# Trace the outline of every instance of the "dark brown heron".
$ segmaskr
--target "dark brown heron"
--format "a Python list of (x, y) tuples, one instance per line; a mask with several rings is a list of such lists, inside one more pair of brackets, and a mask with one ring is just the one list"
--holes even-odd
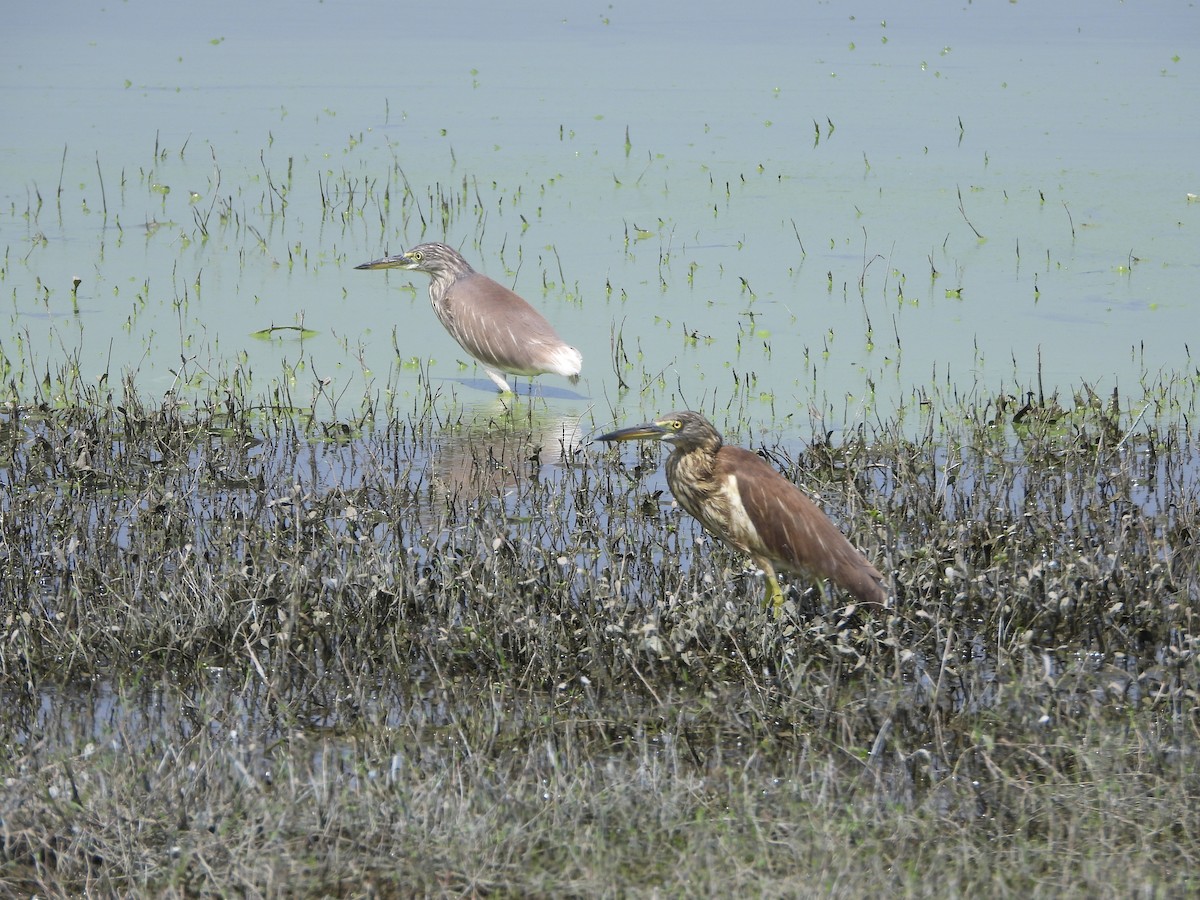
[(885, 605), (889, 597), (882, 575), (849, 541), (809, 497), (756, 454), (742, 448), (724, 445), (722, 436), (702, 414), (682, 410), (641, 425), (621, 429), (595, 438), (606, 442), (645, 439), (663, 440), (675, 446), (666, 463), (667, 483), (676, 499), (707, 531), (735, 549), (750, 556), (767, 576), (767, 598), (778, 616), (785, 601), (774, 570), (778, 568), (827, 579), (865, 603)]
[(566, 376), (574, 383), (578, 381), (582, 360), (580, 352), (562, 340), (547, 320), (520, 296), (474, 269), (454, 248), (442, 243), (423, 243), (403, 253), (358, 265), (356, 269), (378, 269), (395, 268), (423, 272), (431, 277), (429, 296), (434, 311), (443, 326), (468, 354), (478, 361), (503, 393), (513, 392), (502, 373), (526, 376), (553, 373)]

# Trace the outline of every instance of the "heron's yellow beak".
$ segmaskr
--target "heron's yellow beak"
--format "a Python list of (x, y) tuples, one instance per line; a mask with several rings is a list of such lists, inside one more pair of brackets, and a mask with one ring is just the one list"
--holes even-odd
[(413, 261), (406, 253), (390, 256), (378, 259), (358, 265), (354, 268), (364, 270), (395, 268), (410, 269), (414, 267)]
[(656, 422), (650, 422), (617, 430), (592, 439), (599, 442), (612, 442), (645, 439), (661, 440), (672, 432)]

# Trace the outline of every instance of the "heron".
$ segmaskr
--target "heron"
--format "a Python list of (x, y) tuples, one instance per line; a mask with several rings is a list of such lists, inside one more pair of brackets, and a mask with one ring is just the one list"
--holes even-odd
[(724, 444), (721, 434), (702, 413), (678, 410), (641, 425), (624, 428), (599, 436), (596, 441), (660, 440), (674, 445), (665, 467), (668, 486), (681, 506), (702, 524), (705, 530), (734, 549), (749, 556), (766, 575), (766, 600), (780, 616), (784, 599), (776, 574), (776, 568), (829, 580), (864, 604), (886, 605), (889, 595), (882, 575), (804, 492), (752, 451)]
[(360, 264), (355, 268), (368, 270), (395, 268), (426, 273), (431, 278), (429, 293), (431, 305), (441, 324), (469, 355), (478, 361), (502, 393), (513, 393), (503, 373), (524, 376), (552, 373), (568, 377), (572, 384), (577, 383), (582, 364), (581, 351), (564, 342), (546, 319), (523, 298), (485, 275), (474, 270), (459, 252), (444, 243), (433, 242), (421, 244), (399, 254)]

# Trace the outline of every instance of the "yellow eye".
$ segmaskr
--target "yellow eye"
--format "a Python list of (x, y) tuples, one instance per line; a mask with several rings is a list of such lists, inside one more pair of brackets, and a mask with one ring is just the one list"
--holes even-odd
[(673, 420), (670, 425), (673, 430), (678, 431), (683, 427), (683, 423), (679, 420)]
[(411, 257), (414, 261), (419, 262), (423, 259), (423, 255), (421, 251), (416, 251), (411, 254)]

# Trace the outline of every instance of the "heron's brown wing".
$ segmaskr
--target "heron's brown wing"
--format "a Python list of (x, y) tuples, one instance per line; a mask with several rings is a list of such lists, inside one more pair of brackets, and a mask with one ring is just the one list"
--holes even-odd
[(864, 602), (884, 603), (887, 599), (882, 576), (860, 551), (854, 547), (821, 509), (805, 494), (756, 454), (738, 447), (722, 446), (717, 455), (718, 476), (735, 478), (745, 518), (752, 524), (759, 545), (750, 549), (767, 557), (780, 567), (828, 579)]
[(444, 323), (455, 338), (470, 354), (484, 363), (515, 374), (532, 375), (558, 370), (549, 363), (548, 356), (564, 343), (549, 322), (523, 298), (486, 276), (474, 273), (456, 281), (448, 290), (444, 303), (450, 319)]

